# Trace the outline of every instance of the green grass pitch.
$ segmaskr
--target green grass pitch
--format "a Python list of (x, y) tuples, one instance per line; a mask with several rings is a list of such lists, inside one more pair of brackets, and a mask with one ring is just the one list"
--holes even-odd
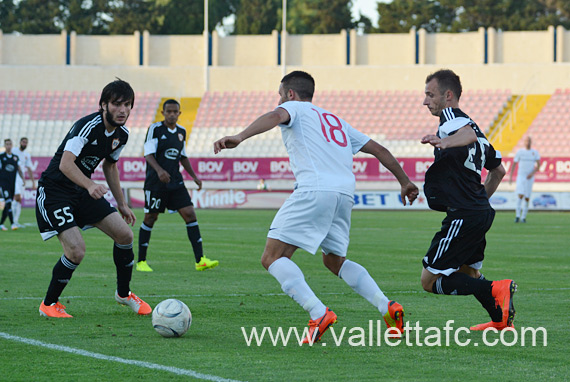
[[(345, 327), (345, 337), (337, 346), (330, 331), (314, 347), (300, 346), (292, 339), (287, 346), (273, 346), (270, 341), (247, 346), (241, 328), (305, 328), (310, 317), (280, 289), (278, 282), (263, 269), (259, 261), (265, 243), (266, 231), (276, 211), (220, 210), (197, 210), (206, 256), (220, 261), (219, 268), (197, 273), (183, 222), (178, 215), (162, 214), (152, 233), (148, 257), (154, 273), (133, 272), (132, 290), (152, 306), (169, 297), (184, 301), (193, 313), (193, 324), (185, 337), (170, 339), (161, 337), (152, 328), (150, 316), (140, 317), (114, 301), (115, 279), (111, 240), (95, 229), (84, 233), (88, 252), (60, 299), (74, 319), (49, 319), (39, 316), (38, 307), (45, 294), (55, 262), (62, 253), (56, 237), (44, 243), (35, 227), (0, 233), (0, 381), (179, 381), (191, 379), (257, 381), (327, 380), (342, 381), (417, 381), (472, 380), (483, 381), (562, 380), (570, 378), (569, 353), (570, 275), (568, 213), (530, 211), (527, 224), (513, 224), (513, 212), (498, 212), (488, 238), (483, 272), (488, 279), (514, 278), (520, 287), (515, 297), (516, 327), (546, 328), (547, 346), (539, 334), (537, 347), (527, 344), (483, 346), (481, 333), (458, 333), (460, 340), (479, 344), (464, 346), (451, 342), (449, 346), (418, 346), (414, 336), (411, 345), (370, 344), (368, 334), (361, 344), (350, 336), (360, 333), (353, 328), (368, 328), (370, 320), (380, 320), (380, 313), (322, 266), (321, 258), (299, 250), (293, 258), (305, 274), (306, 280), (323, 302), (338, 314), (339, 321), (334, 327), (337, 337)], [(349, 258), (364, 265), (388, 297), (403, 304), (409, 324), (443, 329), (448, 320), (454, 320), (454, 329), (488, 321), (487, 314), (472, 296), (436, 296), (423, 292), (420, 284), (421, 260), (444, 215), (436, 212), (354, 211)], [(21, 222), (36, 222), (32, 210), (24, 210)], [(135, 231), (135, 257), (142, 211), (138, 210)], [(430, 332), (419, 335), (421, 345)]]

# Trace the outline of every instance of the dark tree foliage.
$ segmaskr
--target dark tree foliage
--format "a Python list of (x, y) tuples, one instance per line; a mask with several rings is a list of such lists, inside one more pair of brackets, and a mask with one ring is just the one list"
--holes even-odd
[(480, 27), (492, 27), (505, 31), (544, 30), (551, 25), (555, 26), (560, 25), (570, 28), (570, 1), (566, 0), (406, 0), (394, 0), (390, 3), (378, 3), (379, 21), (379, 28), (367, 28), (366, 32), (402, 33), (408, 31), (413, 27), (417, 29), (423, 28), (430, 32), (452, 32), (475, 31)]
[[(480, 27), (492, 27), (505, 31), (530, 30), (544, 30), (550, 25), (570, 28), (570, 0), (393, 0), (389, 2), (378, 2), (379, 24), (377, 28), (373, 27), (369, 19), (363, 16), (356, 20), (351, 19), (352, 0), (288, 0), (287, 19), (287, 31), (292, 34), (339, 33), (341, 29), (356, 28), (368, 33), (406, 33), (412, 28), (423, 28), (430, 32), (452, 32), (475, 31)], [(47, 34), (59, 33), (63, 30), (74, 31), (80, 34), (130, 34), (136, 31), (148, 30), (151, 34), (202, 34), (204, 27), (204, 0), (0, 0), (0, 28), (4, 33)], [(282, 0), (209, 0), (208, 28), (210, 32), (220, 24), (224, 17), (235, 15), (234, 34), (266, 34), (282, 29)]]

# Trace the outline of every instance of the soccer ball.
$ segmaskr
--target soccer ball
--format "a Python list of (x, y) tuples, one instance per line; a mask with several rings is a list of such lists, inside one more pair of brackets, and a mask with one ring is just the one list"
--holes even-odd
[(191, 325), (192, 320), (192, 316), (188, 306), (181, 301), (176, 299), (168, 299), (159, 303), (154, 309), (152, 315), (152, 323), (155, 330), (164, 337), (179, 337), (185, 334)]

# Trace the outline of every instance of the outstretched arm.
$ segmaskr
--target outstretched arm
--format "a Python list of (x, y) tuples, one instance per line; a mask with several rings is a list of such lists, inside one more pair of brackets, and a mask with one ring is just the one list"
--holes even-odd
[(267, 113), (259, 117), (244, 130), (238, 134), (233, 136), (227, 136), (220, 139), (214, 143), (214, 153), (216, 154), (225, 149), (235, 148), (242, 142), (251, 137), (265, 132), (273, 128), (279, 124), (287, 122), (290, 118), (289, 114), (284, 108), (278, 108), (275, 110)]
[(443, 149), (455, 147), (460, 147), (465, 146), (477, 141), (477, 136), (473, 128), (469, 125), (465, 125), (465, 126), (456, 131), (454, 134), (442, 139), (435, 135), (425, 135), (421, 140), (422, 145), (428, 143), (437, 148)]
[(396, 177), (401, 186), (401, 195), (402, 203), (406, 206), (406, 196), (411, 205), (418, 195), (418, 187), (410, 181), (408, 177), (398, 162), (390, 152), (390, 151), (375, 141), (371, 139), (359, 150), (361, 151), (375, 156), (380, 162), (385, 167)]

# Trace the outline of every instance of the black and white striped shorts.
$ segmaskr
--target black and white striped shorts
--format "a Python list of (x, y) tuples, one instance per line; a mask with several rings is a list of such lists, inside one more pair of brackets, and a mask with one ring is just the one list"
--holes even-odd
[(449, 275), (457, 270), (463, 265), (467, 265), (477, 269), (481, 269), (481, 263), (484, 258), (484, 254), (486, 243), (485, 235), (490, 228), (494, 219), (495, 211), (491, 208), (487, 209), (474, 211), (470, 210), (462, 210), (448, 211), (446, 217), (442, 222), (442, 226), (439, 232), (434, 235), (429, 249), (422, 261), (424, 268), (433, 274), (440, 274)]

